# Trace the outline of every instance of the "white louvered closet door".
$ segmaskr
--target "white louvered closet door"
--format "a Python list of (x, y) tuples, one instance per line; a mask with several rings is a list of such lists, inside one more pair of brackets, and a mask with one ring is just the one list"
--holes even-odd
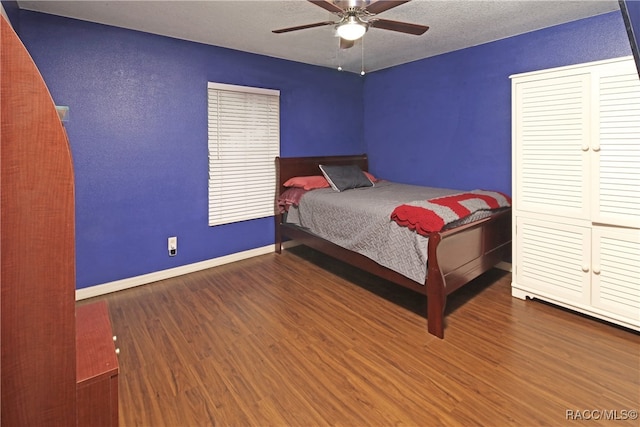
[(640, 230), (634, 229), (618, 229), (606, 227), (593, 227), (593, 248), (592, 303), (594, 307), (604, 310), (614, 316), (640, 321)]
[(578, 219), (589, 219), (590, 195), (589, 179), (590, 111), (590, 73), (583, 73), (518, 82), (515, 88), (515, 98), (521, 102), (514, 103), (514, 137), (517, 142), (514, 148), (517, 161), (515, 169), (516, 186), (518, 190), (515, 194), (517, 208), (522, 211), (538, 212)]
[(576, 226), (523, 217), (517, 217), (517, 224), (516, 249), (518, 256), (518, 260), (515, 271), (517, 284), (538, 290), (541, 294), (554, 300), (569, 303), (590, 304), (590, 271), (591, 265), (590, 252), (591, 244), (590, 240), (591, 228)]
[(605, 67), (600, 67), (594, 75), (594, 112), (596, 119), (594, 123), (600, 128), (593, 130), (600, 136), (592, 143), (592, 175), (594, 179), (594, 193), (592, 211), (592, 221), (599, 223), (614, 224), (629, 227), (640, 227), (640, 81), (633, 62), (611, 64)]

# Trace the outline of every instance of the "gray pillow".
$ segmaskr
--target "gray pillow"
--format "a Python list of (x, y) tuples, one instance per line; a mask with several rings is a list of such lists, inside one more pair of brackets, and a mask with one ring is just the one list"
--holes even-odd
[(322, 165), (319, 166), (323, 174), (333, 189), (340, 192), (349, 189), (364, 187), (371, 187), (374, 185), (357, 165), (338, 166)]

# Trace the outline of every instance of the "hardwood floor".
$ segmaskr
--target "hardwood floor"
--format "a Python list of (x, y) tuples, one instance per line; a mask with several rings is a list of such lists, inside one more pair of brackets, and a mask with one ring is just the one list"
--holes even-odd
[(523, 301), (510, 297), (510, 274), (495, 269), (449, 297), (444, 341), (426, 332), (425, 297), (363, 273), (301, 246), (277, 254), (271, 254), (104, 296), (107, 301), (120, 349), (120, 426), (325, 426), (377, 426), (398, 425), (423, 426), (582, 425), (638, 426), (632, 412), (640, 409), (640, 334), (535, 301)]

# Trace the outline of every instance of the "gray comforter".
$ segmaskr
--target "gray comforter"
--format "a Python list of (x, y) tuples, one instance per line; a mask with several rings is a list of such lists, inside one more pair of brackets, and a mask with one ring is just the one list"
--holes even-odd
[(396, 206), (406, 203), (454, 194), (462, 192), (458, 190), (425, 187), (382, 181), (376, 183), (374, 187), (353, 189), (342, 192), (337, 192), (329, 188), (310, 191), (302, 197), (298, 206), (290, 208), (287, 217), (287, 222), (306, 228), (311, 232), (338, 245), (361, 254), (421, 284), (425, 283), (427, 268), (427, 246), (428, 238), (399, 225), (390, 219), (391, 214)]

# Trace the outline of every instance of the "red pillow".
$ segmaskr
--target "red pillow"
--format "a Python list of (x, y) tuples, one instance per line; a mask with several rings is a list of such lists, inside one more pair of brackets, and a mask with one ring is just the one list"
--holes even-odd
[(370, 173), (366, 171), (363, 171), (363, 172), (372, 183), (374, 183), (378, 181), (378, 180), (375, 176)]
[(326, 188), (330, 187), (329, 183), (324, 176), (300, 176), (291, 178), (283, 184), (286, 187), (291, 187), (302, 188), (306, 190), (309, 190), (321, 188)]
[[(330, 185), (324, 176), (299, 176), (288, 179), (283, 185), (286, 187), (302, 188), (306, 190), (309, 190), (321, 188), (326, 188), (330, 187)], [(374, 183), (378, 181), (378, 179), (370, 173), (364, 170), (364, 173), (370, 181)]]

